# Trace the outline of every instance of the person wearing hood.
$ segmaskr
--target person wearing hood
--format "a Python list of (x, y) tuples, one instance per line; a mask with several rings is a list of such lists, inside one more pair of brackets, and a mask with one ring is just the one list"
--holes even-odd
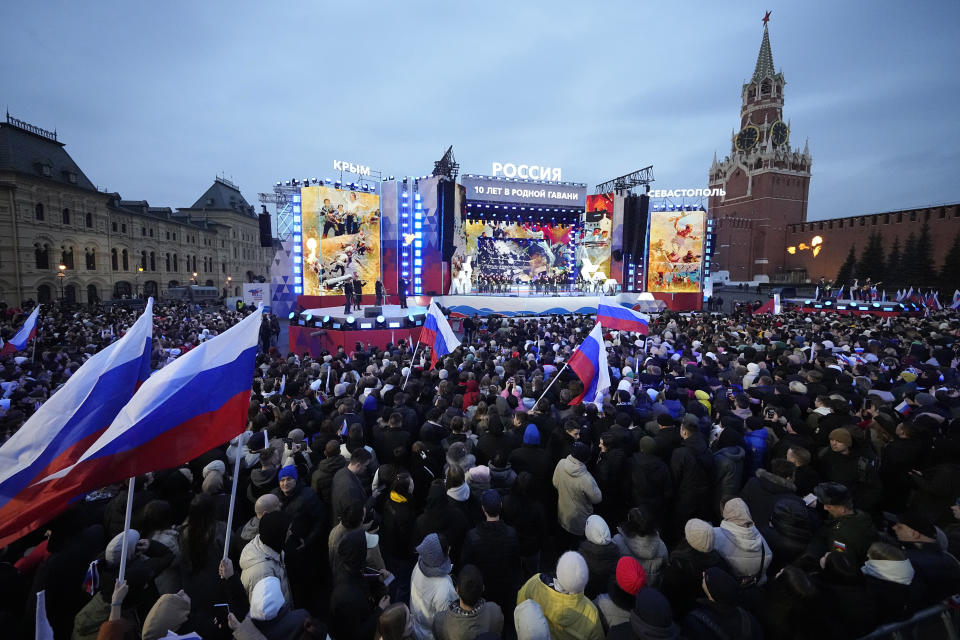
[(471, 378), (466, 381), (465, 386), (465, 392), (463, 398), (463, 409), (465, 410), (475, 405), (480, 401), (479, 384), (476, 379)]
[(460, 558), (461, 563), (475, 565), (482, 573), (488, 599), (498, 604), (506, 616), (511, 616), (514, 597), (520, 581), (521, 570), (519, 539), (515, 529), (501, 520), (502, 502), (500, 494), (495, 489), (488, 489), (481, 495), (481, 503), (484, 519), (467, 533)]
[(324, 458), (318, 463), (311, 477), (311, 487), (326, 505), (332, 504), (332, 491), (333, 477), (338, 471), (346, 466), (346, 459), (340, 452), (340, 446), (338, 440), (332, 439), (327, 441), (323, 451)]
[(276, 577), (269, 576), (260, 580), (254, 587), (250, 601), (250, 607), (248, 619), (252, 621), (253, 627), (267, 640), (293, 640), (298, 638), (304, 624), (310, 617), (308, 612), (303, 609), (292, 609), (289, 604), (284, 598), (280, 582)]
[(875, 542), (867, 550), (867, 559), (860, 571), (865, 575), (866, 588), (872, 599), (878, 604), (879, 617), (878, 624), (884, 624), (902, 621), (908, 619), (921, 607), (924, 600), (924, 588), (917, 577), (913, 566), (902, 549), (887, 543)]
[(729, 566), (715, 548), (714, 527), (708, 522), (697, 519), (690, 519), (686, 524), (684, 530), (684, 539), (670, 554), (669, 560), (664, 570), (661, 590), (669, 599), (678, 615), (682, 617), (694, 607), (696, 599), (702, 594), (701, 584), (703, 572), (714, 567), (722, 569), (729, 573)]
[(523, 433), (521, 446), (509, 453), (508, 460), (514, 471), (518, 474), (528, 472), (533, 477), (535, 493), (538, 498), (545, 501), (549, 491), (550, 475), (552, 471), (550, 466), (548, 453), (541, 445), (541, 437), (540, 432), (536, 425), (532, 423), (527, 425)]
[(387, 574), (383, 570), (377, 575), (366, 575), (364, 569), (367, 550), (367, 539), (364, 530), (354, 530), (344, 535), (337, 546), (337, 565), (334, 570), (334, 588), (330, 598), (330, 615), (328, 619), (330, 636), (335, 640), (370, 640), (374, 635), (379, 614), (389, 603), (389, 598), (381, 581)]
[(659, 589), (663, 576), (663, 572), (668, 560), (668, 549), (661, 539), (652, 516), (644, 507), (634, 507), (628, 512), (626, 520), (619, 526), (618, 532), (613, 539), (620, 555), (630, 556), (638, 560), (644, 568), (648, 584)]
[(558, 493), (558, 519), (563, 530), (575, 540), (583, 537), (587, 518), (593, 513), (593, 505), (600, 503), (602, 495), (597, 483), (586, 467), (590, 454), (589, 446), (578, 441), (573, 447), (573, 452), (558, 462), (553, 474), (552, 482)]
[(452, 565), (440, 537), (434, 532), (424, 537), (417, 549), (418, 559), (412, 574), (410, 592), (410, 608), (413, 620), (413, 632), (416, 640), (433, 640), (433, 622), (437, 614), (446, 609), (451, 601), (458, 597), (450, 575)]
[(164, 637), (170, 632), (177, 633), (187, 620), (190, 612), (191, 600), (182, 590), (177, 593), (161, 595), (145, 618), (141, 636), (142, 640), (159, 640)]
[(739, 498), (733, 498), (725, 503), (723, 510), (723, 519), (720, 526), (714, 529), (714, 538), (717, 551), (729, 564), (733, 576), (739, 580), (754, 579), (757, 586), (766, 583), (766, 572), (773, 560), (773, 553), (754, 523), (747, 505)]
[(684, 422), (679, 428), (682, 444), (673, 451), (670, 460), (670, 465), (675, 493), (675, 500), (673, 506), (673, 522), (670, 531), (679, 532), (690, 517), (707, 516), (713, 460), (707, 445), (697, 428)]
[(741, 495), (761, 532), (769, 527), (775, 505), (782, 501), (792, 502), (799, 507), (805, 507), (803, 501), (796, 493), (796, 487), (793, 481), (795, 465), (785, 459), (773, 459), (770, 464), (770, 471), (761, 468), (756, 471), (755, 477), (749, 479), (742, 491)]
[(514, 610), (514, 626), (518, 640), (551, 640), (549, 625), (539, 605), (532, 600), (528, 599), (519, 603)]
[(600, 613), (603, 626), (606, 632), (618, 625), (629, 621), (630, 615), (637, 593), (647, 586), (647, 578), (642, 566), (634, 557), (624, 556), (618, 560), (614, 574), (609, 577), (606, 592), (599, 595), (593, 601)]
[(585, 526), (585, 532), (586, 540), (580, 543), (578, 551), (587, 563), (589, 578), (583, 593), (590, 599), (596, 598), (606, 587), (609, 578), (614, 572), (621, 553), (617, 546), (611, 538), (611, 533), (606, 521), (600, 516), (595, 514), (588, 517)]
[(456, 585), (457, 598), (451, 601), (448, 607), (435, 616), (433, 624), (433, 634), (436, 640), (472, 640), (483, 634), (489, 633), (500, 634), (504, 625), (504, 614), (496, 602), (486, 601), (482, 596), (484, 592), (483, 575), (477, 567), (467, 564), (460, 571)]
[[(271, 446), (264, 445), (259, 454), (259, 466), (250, 472), (250, 480), (247, 490), (248, 500), (253, 504), (260, 496), (271, 492), (278, 487), (279, 453)], [(263, 441), (265, 436), (255, 434), (250, 440), (251, 444), (256, 440)]]
[(607, 640), (679, 640), (681, 636), (681, 629), (674, 621), (670, 601), (654, 587), (648, 587), (642, 589), (637, 593), (627, 621), (611, 628), (607, 636)]
[(474, 524), (480, 521), (482, 516), (479, 499), (471, 493), (470, 485), (466, 481), (466, 474), (459, 466), (449, 466), (446, 472), (446, 487), (447, 499), (450, 504), (462, 512), (468, 523)]
[(785, 566), (792, 563), (802, 556), (813, 538), (818, 520), (804, 503), (784, 499), (775, 503), (768, 526), (758, 528), (771, 549), (774, 559), (769, 571), (770, 575), (774, 575)]
[(415, 525), (414, 539), (424, 539), (429, 533), (435, 533), (442, 536), (450, 546), (450, 558), (455, 561), (459, 560), (460, 550), (467, 532), (471, 527), (471, 522), (460, 508), (453, 504), (449, 498), (443, 481), (438, 479), (430, 487), (424, 512), (418, 516)]
[(698, 600), (697, 605), (683, 620), (683, 636), (689, 640), (721, 640), (725, 638), (736, 638), (740, 640), (761, 640), (764, 636), (761, 626), (754, 616), (739, 606), (739, 587), (736, 579), (721, 569), (711, 568), (703, 572), (701, 584), (702, 592), (706, 597)]
[(712, 447), (714, 464), (713, 469), (713, 484), (712, 503), (710, 507), (711, 514), (715, 519), (721, 515), (723, 502), (726, 498), (739, 494), (743, 486), (743, 472), (745, 456), (745, 451), (743, 447), (738, 445), (716, 446), (721, 438), (730, 439), (730, 434), (739, 433), (733, 429), (724, 428), (720, 436)]
[(240, 578), (249, 599), (252, 595), (253, 589), (259, 581), (268, 576), (276, 577), (280, 582), (282, 594), (287, 602), (292, 602), (292, 598), (283, 556), (283, 552), (290, 524), (289, 517), (280, 511), (265, 514), (261, 519), (258, 535), (244, 547), (239, 560), (241, 574)]
[(548, 623), (552, 640), (603, 640), (604, 636), (599, 612), (596, 607), (583, 593), (589, 578), (589, 571), (583, 557), (575, 551), (567, 551), (558, 559), (555, 575), (539, 573), (531, 577), (518, 592), (517, 599), (518, 605), (529, 598), (539, 605)]

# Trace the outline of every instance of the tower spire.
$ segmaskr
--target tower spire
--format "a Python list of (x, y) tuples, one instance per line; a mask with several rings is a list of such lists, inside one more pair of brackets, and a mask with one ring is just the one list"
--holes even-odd
[(766, 77), (771, 77), (775, 75), (775, 70), (773, 62), (767, 23), (769, 19), (769, 11), (764, 19), (764, 28), (762, 41), (758, 56), (754, 73), (752, 77), (752, 82), (757, 82)]

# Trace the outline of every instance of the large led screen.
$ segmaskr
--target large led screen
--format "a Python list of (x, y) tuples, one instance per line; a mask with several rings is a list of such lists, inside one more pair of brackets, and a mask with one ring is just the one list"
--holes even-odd
[(702, 289), (702, 265), (706, 211), (655, 211), (650, 213), (650, 222), (647, 290), (651, 292), (672, 293), (699, 293)]
[(575, 264), (575, 227), (566, 224), (485, 220), (468, 220), (463, 222), (464, 242), (464, 255), (470, 256), (470, 262), (454, 260), (454, 279), (463, 269), (476, 276), (492, 275), (507, 276), (513, 281), (530, 282), (541, 276), (552, 276), (562, 271), (572, 277)]
[(594, 281), (602, 281), (612, 277), (610, 270), (611, 264), (611, 237), (614, 193), (587, 195), (582, 242), (578, 248), (578, 261), (585, 276)]
[(303, 279), (303, 295), (342, 295), (345, 281), (358, 276), (363, 284), (362, 291), (365, 295), (375, 293), (375, 281), (380, 278), (380, 199), (377, 194), (343, 190), (321, 185), (301, 188)]

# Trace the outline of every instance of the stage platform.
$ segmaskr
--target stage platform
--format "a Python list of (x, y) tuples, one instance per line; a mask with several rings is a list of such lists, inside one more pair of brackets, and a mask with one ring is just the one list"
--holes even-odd
[[(912, 303), (899, 303), (895, 301), (879, 302), (870, 302), (851, 300), (840, 300), (832, 299), (819, 301), (811, 299), (796, 298), (783, 300), (784, 304), (789, 305), (805, 313), (832, 312), (842, 315), (872, 315), (882, 317), (893, 317), (905, 314), (910, 315), (923, 315), (925, 311), (923, 307)], [(770, 307), (768, 311), (758, 311), (762, 312), (772, 312), (773, 301), (769, 300), (760, 310)]]
[[(452, 316), (457, 317), (497, 315), (512, 317), (595, 313), (599, 302), (604, 298), (598, 295), (574, 294), (555, 296), (524, 296), (497, 294), (484, 295), (473, 294), (469, 295), (439, 296), (434, 299), (443, 307), (449, 309)], [(605, 298), (615, 300), (622, 305), (647, 313), (658, 313), (669, 307), (668, 303), (658, 300), (642, 300), (639, 293), (622, 293)]]

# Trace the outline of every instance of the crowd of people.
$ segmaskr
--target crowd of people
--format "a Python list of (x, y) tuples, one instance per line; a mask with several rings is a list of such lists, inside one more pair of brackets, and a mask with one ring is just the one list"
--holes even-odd
[[(665, 313), (651, 320), (649, 336), (608, 331), (604, 337), (612, 386), (602, 407), (574, 403), (583, 385), (564, 365), (596, 321), (589, 316), (472, 319), (469, 340), (433, 368), (423, 348), (412, 363), (409, 343), (320, 354), (285, 354), (265, 339), (253, 382), (247, 428), (241, 437), (175, 469), (159, 470), (136, 481), (131, 530), (124, 532), (125, 487), (117, 484), (88, 495), (44, 527), (3, 549), (0, 620), (21, 637), (32, 637), (37, 592), (45, 589), (46, 613), (58, 639), (162, 638), (170, 631), (207, 638), (377, 640), (728, 638), (853, 638), (960, 593), (960, 352), (957, 341), (960, 316), (937, 312), (927, 318), (743, 313), (727, 315)], [(121, 333), (136, 313), (49, 310), (42, 317), (36, 358), (7, 356), (3, 361), (4, 431), (14, 431), (85, 359)], [(156, 310), (155, 367), (230, 326), (240, 313), (164, 308)], [(124, 534), (129, 540), (125, 581), (116, 582)], [(227, 527), (232, 481), (238, 485), (232, 532)], [(23, 314), (7, 314), (14, 329)]]

